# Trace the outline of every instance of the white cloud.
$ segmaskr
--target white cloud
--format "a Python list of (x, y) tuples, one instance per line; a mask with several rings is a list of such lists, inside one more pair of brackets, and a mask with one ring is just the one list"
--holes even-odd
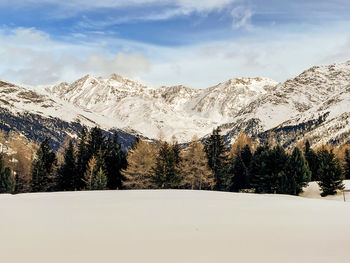
[(162, 55), (155, 62), (151, 63), (152, 67), (147, 74), (140, 74), (141, 79), (145, 80), (155, 86), (184, 84), (191, 87), (200, 88), (211, 86), (235, 77), (255, 77), (260, 76), (269, 77), (281, 81), (294, 77), (310, 67), (315, 65), (341, 63), (350, 60), (350, 50), (349, 45), (350, 33), (344, 34), (348, 24), (338, 25), (336, 31), (333, 27), (311, 30), (307, 32), (296, 33), (261, 31), (259, 36), (249, 36), (244, 38), (221, 41), (192, 46), (170, 49), (158, 49), (157, 53)]
[(195, 12), (200, 13), (205, 13), (217, 10), (221, 10), (231, 4), (242, 0), (165, 0), (88, 0), (72, 0), (68, 1), (56, 0), (16, 0), (15, 3), (11, 0), (0, 0), (0, 6), (12, 6), (10, 7), (19, 6), (32, 7), (36, 5), (39, 6), (43, 4), (50, 4), (55, 5), (58, 7), (48, 11), (51, 16), (60, 17), (68, 17), (87, 10), (94, 10), (100, 8), (111, 8), (134, 7), (156, 6), (165, 8), (161, 11), (163, 12), (147, 14), (136, 19), (139, 20), (162, 20), (181, 15), (188, 15)]
[(28, 84), (48, 84), (55, 83), (59, 81), (71, 81), (79, 77), (88, 73), (100, 76), (106, 76), (116, 72), (132, 78), (141, 72), (149, 70), (149, 62), (145, 56), (138, 52), (123, 52), (122, 49), (114, 55), (104, 48), (103, 42), (74, 44), (64, 43), (52, 40), (47, 34), (32, 28), (27, 29), (23, 28), (19, 28), (9, 32), (0, 31), (0, 59), (2, 62), (0, 66), (0, 76), (11, 81), (20, 82)]
[(234, 28), (248, 28), (252, 27), (251, 23), (251, 19), (253, 15), (253, 11), (249, 8), (242, 6), (237, 6), (231, 11), (231, 15), (233, 19), (233, 20), (232, 24)]
[(252, 30), (252, 34), (244, 38), (215, 41), (190, 46), (170, 47), (164, 47), (133, 42), (119, 39), (107, 38), (72, 44), (52, 40), (46, 33), (33, 29), (17, 29), (11, 32), (0, 31), (0, 77), (6, 80), (31, 84), (47, 84), (62, 81), (72, 81), (88, 73), (97, 76), (107, 76), (114, 72), (156, 87), (163, 85), (175, 85), (182, 84), (196, 88), (205, 88), (235, 77), (245, 77), (262, 76), (269, 77), (282, 81), (295, 76), (304, 70), (314, 65), (335, 63), (350, 60), (350, 50), (349, 45), (350, 33), (345, 33), (349, 24), (339, 24), (334, 26), (312, 29), (302, 33), (274, 32), (259, 29), (259, 35), (254, 34), (256, 28)]
[(54, 0), (17, 0), (13, 3), (13, 0), (3, 0), (2, 5), (12, 3), (12, 4), (32, 4), (56, 4), (60, 6), (74, 7), (87, 8), (108, 8), (128, 6), (149, 5), (172, 5), (195, 10), (200, 11), (205, 11), (217, 9), (220, 9), (238, 0), (200, 0), (202, 1), (194, 0), (98, 0), (100, 1), (92, 0), (72, 0), (68, 1)]

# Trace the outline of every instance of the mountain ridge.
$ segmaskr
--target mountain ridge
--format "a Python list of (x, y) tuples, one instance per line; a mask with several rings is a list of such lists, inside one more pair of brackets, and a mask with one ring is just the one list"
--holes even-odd
[[(76, 122), (89, 126), (99, 126), (106, 130), (115, 129), (129, 131), (151, 139), (157, 139), (162, 133), (166, 140), (170, 140), (174, 135), (181, 144), (190, 141), (193, 136), (206, 137), (215, 127), (221, 127), (228, 144), (232, 143), (239, 132), (243, 130), (252, 136), (264, 140), (266, 133), (276, 132), (280, 143), (287, 146), (297, 142), (304, 135), (316, 143), (331, 142), (342, 143), (347, 141), (348, 127), (350, 120), (350, 61), (344, 63), (325, 66), (315, 66), (282, 83), (266, 78), (235, 78), (204, 89), (194, 89), (181, 85), (169, 87), (163, 86), (156, 89), (113, 73), (109, 78), (104, 78), (87, 75), (71, 83), (63, 82), (54, 86), (38, 87), (23, 86), (0, 80), (1, 108), (6, 108), (14, 114), (27, 112), (60, 119), (67, 122)], [(322, 123), (312, 126), (320, 116), (324, 117)], [(308, 127), (304, 132), (301, 127)]]

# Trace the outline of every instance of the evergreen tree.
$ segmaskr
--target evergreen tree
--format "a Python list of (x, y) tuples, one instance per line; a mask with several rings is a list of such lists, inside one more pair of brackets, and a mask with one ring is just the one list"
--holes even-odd
[(263, 192), (266, 187), (264, 186), (265, 169), (266, 164), (265, 163), (265, 159), (268, 153), (269, 149), (268, 145), (259, 145), (253, 155), (251, 163), (251, 185), (255, 190), (255, 192), (259, 193)]
[(120, 170), (127, 168), (127, 158), (126, 154), (122, 151), (120, 143), (118, 143), (118, 134), (119, 133), (115, 132), (113, 138), (108, 140), (106, 153), (105, 160), (106, 164), (107, 184), (108, 189), (123, 189), (123, 182), (125, 179)]
[(250, 147), (247, 143), (245, 146), (243, 146), (239, 147), (240, 151), (236, 152), (235, 156), (232, 156), (231, 159), (232, 165), (230, 169), (230, 173), (229, 173), (231, 177), (229, 183), (228, 190), (237, 192), (243, 189), (247, 189), (251, 188), (250, 183), (250, 177), (251, 175), (250, 170), (252, 159), (252, 155)]
[(285, 169), (288, 157), (284, 150), (281, 146), (276, 146), (271, 149), (267, 146), (259, 146), (257, 150), (254, 154), (252, 161), (252, 187), (254, 187), (256, 192), (272, 193), (276, 193), (280, 191), (281, 181), (285, 176)]
[(107, 176), (101, 166), (96, 173), (96, 174), (92, 183), (92, 190), (105, 190), (107, 186)]
[(296, 195), (296, 191), (297, 187), (296, 182), (296, 178), (293, 176), (287, 174), (286, 171), (282, 171), (281, 173), (280, 171), (279, 184), (279, 185), (277, 193), (280, 194), (285, 194)]
[(220, 134), (220, 128), (216, 128), (207, 140), (205, 144), (205, 151), (207, 155), (208, 160), (208, 164), (213, 172), (214, 176), (214, 190), (226, 190), (227, 170), (227, 165), (226, 150), (223, 138)]
[(95, 175), (96, 170), (97, 160), (95, 156), (94, 156), (89, 160), (88, 164), (83, 180), (85, 184), (85, 189), (89, 190), (93, 190), (92, 189), (93, 180)]
[(242, 160), (245, 166), (249, 169), (251, 165), (252, 157), (253, 157), (250, 146), (248, 145), (249, 144), (245, 145), (240, 153)]
[(106, 142), (101, 129), (97, 127), (95, 127), (90, 130), (88, 142), (88, 149), (89, 157), (94, 156), (92, 155), (97, 154), (100, 149), (102, 149), (104, 152), (106, 148)]
[(74, 189), (80, 190), (85, 188), (84, 178), (88, 165), (88, 163), (91, 158), (88, 151), (88, 133), (87, 129), (84, 125), (79, 135), (78, 146), (76, 165), (76, 174), (74, 177)]
[(11, 175), (12, 173), (10, 168), (9, 167), (5, 167), (3, 160), (3, 157), (0, 153), (0, 193), (13, 193), (15, 189), (15, 178)]
[(345, 158), (344, 171), (345, 179), (349, 180), (350, 178), (350, 151), (347, 149), (345, 152)]
[(64, 161), (61, 166), (58, 172), (59, 176), (59, 190), (67, 191), (71, 191), (76, 189), (75, 181), (76, 173), (77, 173), (76, 162), (74, 147), (72, 140), (70, 140), (68, 146), (65, 150), (64, 155)]
[(36, 157), (33, 163), (32, 170), (32, 175), (31, 188), (33, 192), (41, 192), (46, 191), (52, 189), (55, 183), (54, 172), (56, 165), (57, 161), (55, 153), (50, 149), (49, 141), (47, 137), (41, 144), (37, 152)]
[(88, 190), (105, 190), (107, 187), (107, 181), (106, 168), (103, 156), (103, 153), (101, 149), (100, 149), (96, 155), (95, 155), (89, 160), (87, 169), (85, 173), (84, 180), (86, 186), (84, 187)]
[(234, 160), (230, 174), (232, 175), (231, 182), (229, 188), (230, 191), (238, 192), (240, 190), (249, 188), (249, 171), (244, 162), (242, 158), (242, 157), (241, 153), (239, 153)]
[(318, 153), (319, 160), (320, 162), (320, 166), (318, 171), (319, 177), (319, 185), (322, 191), (321, 196), (333, 195), (337, 193), (335, 191), (344, 189), (342, 170), (339, 161), (335, 156), (333, 152), (323, 148)]
[(204, 189), (209, 190), (213, 189), (214, 184), (214, 180), (213, 173), (209, 167), (207, 157), (202, 144), (197, 138), (194, 138), (191, 143), (187, 150), (183, 153), (182, 158), (183, 161), (181, 165), (181, 173), (183, 177), (182, 187), (186, 189), (193, 189), (191, 190), (197, 189), (199, 190)]
[(181, 161), (181, 157), (180, 155), (181, 151), (180, 146), (176, 140), (175, 142), (173, 142), (172, 146), (172, 150), (174, 157), (173, 157), (176, 164), (177, 166)]
[(299, 148), (296, 147), (288, 158), (285, 174), (284, 178), (282, 178), (281, 188), (279, 193), (297, 195), (302, 192), (302, 188), (306, 186), (311, 179), (311, 173), (308, 166), (307, 162)]
[(160, 146), (158, 151), (156, 164), (153, 170), (153, 174), (152, 181), (156, 186), (157, 188), (164, 189), (171, 189), (180, 187), (181, 180), (179, 166), (176, 162), (177, 162), (177, 158), (174, 152), (173, 146), (168, 144), (167, 142), (160, 142)]
[(134, 146), (129, 152), (127, 157), (127, 161), (128, 165), (126, 170), (124, 169), (122, 173), (126, 180), (125, 180), (124, 184), (127, 189), (151, 189), (156, 187), (152, 181), (153, 170), (155, 166), (156, 162), (157, 152), (156, 148), (152, 145), (142, 140), (138, 140)]
[(305, 153), (304, 155), (309, 167), (311, 174), (311, 181), (318, 181), (319, 178), (317, 172), (318, 174), (319, 166), (319, 160), (317, 155), (311, 148), (309, 141), (306, 141), (305, 146)]

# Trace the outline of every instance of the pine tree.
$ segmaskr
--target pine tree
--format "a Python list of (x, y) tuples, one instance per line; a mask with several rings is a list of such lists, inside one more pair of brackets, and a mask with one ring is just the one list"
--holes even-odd
[(243, 161), (241, 153), (239, 153), (234, 159), (230, 174), (231, 174), (231, 182), (229, 186), (229, 190), (232, 191), (237, 192), (243, 189), (245, 189), (249, 188), (249, 171), (244, 162)]
[(345, 152), (345, 158), (344, 171), (345, 179), (349, 180), (350, 178), (350, 151), (347, 149)]
[(59, 176), (59, 190), (67, 191), (71, 191), (76, 189), (75, 181), (75, 177), (77, 172), (76, 163), (75, 153), (74, 146), (72, 140), (70, 140), (68, 146), (65, 150), (64, 155), (64, 161), (61, 166), (58, 172)]
[(78, 146), (76, 165), (76, 176), (74, 176), (74, 189), (80, 190), (85, 188), (84, 178), (88, 165), (88, 163), (91, 158), (88, 151), (88, 133), (87, 129), (84, 125), (79, 135)]
[(96, 174), (92, 183), (92, 190), (105, 190), (107, 186), (107, 176), (101, 166), (96, 173)]
[(181, 151), (180, 146), (177, 141), (174, 140), (173, 144), (172, 142), (172, 147), (173, 157), (176, 164), (177, 166), (181, 161), (181, 157), (180, 155)]
[(86, 171), (84, 175), (84, 179), (83, 180), (85, 184), (85, 188), (88, 190), (92, 190), (92, 187), (94, 175), (96, 170), (97, 160), (95, 156), (94, 156), (89, 160), (88, 165)]
[(106, 142), (101, 129), (97, 127), (95, 127), (90, 130), (88, 142), (88, 149), (89, 157), (93, 156), (95, 154), (101, 149), (104, 151), (106, 148)]
[(212, 169), (214, 176), (214, 180), (215, 184), (214, 189), (217, 190), (226, 190), (227, 170), (227, 164), (226, 149), (223, 138), (220, 134), (220, 128), (216, 128), (207, 140), (205, 144), (205, 151), (207, 155), (209, 167)]
[(243, 189), (247, 189), (251, 188), (250, 183), (250, 178), (251, 174), (250, 170), (252, 159), (252, 155), (250, 147), (247, 143), (244, 147), (242, 146), (239, 147), (240, 151), (235, 153), (235, 155), (231, 155), (231, 165), (230, 172), (229, 172), (231, 179), (230, 177), (229, 183), (228, 190), (237, 192)]
[(56, 165), (57, 161), (55, 153), (50, 149), (49, 141), (47, 137), (41, 144), (37, 152), (32, 168), (32, 177), (31, 188), (33, 192), (41, 192), (46, 191), (52, 189), (55, 183), (54, 172)]
[(214, 185), (214, 180), (213, 173), (209, 167), (207, 157), (202, 144), (197, 138), (193, 138), (191, 143), (187, 150), (182, 154), (182, 159), (183, 161), (181, 165), (181, 173), (183, 177), (182, 186), (183, 188), (195, 190), (196, 189), (200, 190), (203, 189), (209, 190), (213, 189)]
[(252, 187), (254, 187), (256, 192), (273, 193), (279, 192), (279, 190), (282, 178), (285, 177), (285, 167), (287, 162), (288, 156), (284, 150), (281, 146), (276, 146), (271, 149), (267, 146), (259, 146), (254, 154), (252, 162)]
[(277, 192), (279, 194), (285, 194), (296, 195), (296, 187), (297, 189), (295, 178), (294, 176), (291, 176), (286, 173), (286, 171), (282, 171), (281, 173), (280, 171), (279, 182), (279, 186)]
[(15, 189), (15, 179), (12, 175), (11, 169), (9, 167), (5, 167), (3, 160), (3, 157), (0, 153), (0, 193), (13, 193)]
[(172, 145), (170, 145), (166, 142), (160, 142), (160, 146), (157, 155), (157, 161), (155, 166), (153, 170), (152, 182), (156, 185), (157, 188), (164, 189), (171, 189), (180, 187), (181, 179), (179, 169), (179, 164), (177, 164), (177, 157), (175, 153)]
[(266, 167), (265, 161), (264, 161), (270, 149), (267, 145), (259, 145), (253, 155), (251, 163), (251, 185), (255, 190), (255, 192), (259, 193), (263, 192), (266, 187), (264, 185), (264, 177), (266, 172), (265, 165)]
[(98, 155), (95, 155), (90, 159), (88, 163), (88, 167), (84, 177), (84, 181), (86, 185), (85, 189), (90, 190), (105, 190), (107, 187), (107, 176), (105, 172), (106, 169), (105, 166), (102, 149), (100, 149), (97, 154)]
[(245, 166), (249, 169), (251, 165), (252, 157), (253, 157), (250, 146), (248, 144), (244, 146), (240, 153), (242, 160)]
[(302, 192), (302, 188), (306, 186), (311, 179), (311, 173), (308, 166), (307, 162), (299, 148), (296, 147), (288, 158), (286, 167), (285, 178), (281, 179), (283, 180), (284, 187), (281, 186), (280, 193), (287, 194), (297, 195)]
[(237, 137), (231, 148), (230, 153), (230, 158), (234, 159), (239, 153), (241, 153), (244, 148), (247, 147), (250, 149), (254, 149), (255, 145), (256, 144), (254, 140), (243, 132), (240, 132)]
[(153, 167), (154, 169), (156, 162), (157, 149), (154, 146), (142, 140), (138, 140), (134, 146), (129, 152), (127, 158), (127, 162), (128, 164), (127, 169), (122, 170), (122, 173), (126, 180), (125, 180), (124, 184), (127, 189), (150, 189), (155, 188), (152, 182)]
[(107, 143), (107, 147), (105, 159), (106, 164), (107, 184), (108, 189), (123, 189), (123, 182), (125, 179), (120, 170), (127, 168), (127, 158), (126, 154), (122, 151), (120, 142), (118, 144), (118, 134), (119, 133), (115, 132), (112, 141), (110, 138)]
[(320, 166), (318, 171), (319, 177), (319, 185), (322, 191), (321, 196), (333, 195), (337, 193), (335, 191), (344, 189), (342, 170), (339, 161), (335, 156), (332, 150), (330, 151), (323, 147), (318, 153), (319, 160), (320, 162)]
[(318, 181), (319, 178), (317, 172), (318, 174), (319, 166), (319, 160), (317, 154), (311, 148), (309, 141), (306, 141), (305, 146), (305, 155), (304, 153), (305, 158), (307, 161), (311, 174), (311, 181)]

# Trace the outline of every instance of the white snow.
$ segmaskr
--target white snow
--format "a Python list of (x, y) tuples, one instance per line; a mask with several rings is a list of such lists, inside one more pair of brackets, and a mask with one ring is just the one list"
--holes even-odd
[[(150, 138), (157, 139), (161, 132), (168, 141), (174, 136), (180, 142), (188, 142), (194, 135), (201, 137), (208, 135), (217, 126), (224, 125), (223, 130), (228, 132), (237, 127), (244, 129), (250, 124), (249, 120), (253, 119), (257, 124), (255, 132), (262, 132), (272, 128), (298, 124), (312, 120), (329, 113), (326, 121), (318, 125), (314, 125), (310, 131), (305, 131), (305, 135), (315, 146), (333, 140), (343, 142), (350, 132), (348, 125), (350, 118), (349, 106), (350, 100), (350, 63), (338, 64), (310, 68), (295, 78), (279, 84), (269, 78), (235, 78), (219, 84), (213, 87), (197, 90), (182, 86), (166, 87), (155, 89), (117, 75), (112, 75), (109, 79), (98, 78), (88, 75), (70, 84), (64, 83), (51, 87), (41, 87), (19, 86), (9, 89), (4, 86), (0, 91), (1, 98), (5, 105), (0, 105), (14, 112), (28, 112), (40, 114), (46, 117), (50, 116), (59, 118), (66, 121), (79, 121), (83, 124), (90, 126), (99, 126), (105, 129), (117, 128), (125, 130), (130, 130)], [(21, 93), (29, 90), (34, 91), (44, 101), (24, 98)], [(234, 132), (229, 139), (235, 141)]]
[[(109, 79), (95, 78), (91, 76), (86, 76), (70, 84), (64, 83), (48, 89), (54, 98), (57, 97), (73, 104), (78, 108), (91, 111), (95, 114), (110, 118), (109, 124), (122, 129), (131, 129), (137, 131), (147, 137), (157, 139), (159, 132), (163, 134), (167, 140), (171, 140), (174, 135), (179, 142), (189, 142), (194, 135), (201, 137), (206, 135), (219, 125), (232, 121), (235, 114), (253, 100), (265, 93), (278, 83), (268, 78), (242, 78), (232, 79), (216, 86), (201, 90), (191, 89), (183, 86), (165, 87), (154, 89), (118, 76), (113, 76)], [(96, 123), (102, 123), (98, 118), (94, 118)]]
[(262, 195), (199, 191), (161, 190), (157, 191), (114, 191), (23, 194), (14, 196), (8, 195), (0, 195), (0, 240), (1, 262), (23, 263), (114, 262), (186, 263), (225, 262), (293, 263), (297, 262), (314, 263), (348, 263), (350, 256), (350, 203), (277, 195)]
[[(310, 198), (328, 200), (333, 200), (340, 201), (344, 202), (344, 197), (342, 191), (337, 191), (337, 195), (330, 195), (325, 197), (321, 197), (321, 191), (319, 186), (317, 182), (310, 182), (308, 186), (302, 190), (305, 190), (299, 195), (306, 198)], [(344, 180), (343, 183), (344, 181), (345, 190), (350, 190), (350, 180)], [(346, 201), (350, 203), (350, 193), (345, 193), (345, 197)]]

